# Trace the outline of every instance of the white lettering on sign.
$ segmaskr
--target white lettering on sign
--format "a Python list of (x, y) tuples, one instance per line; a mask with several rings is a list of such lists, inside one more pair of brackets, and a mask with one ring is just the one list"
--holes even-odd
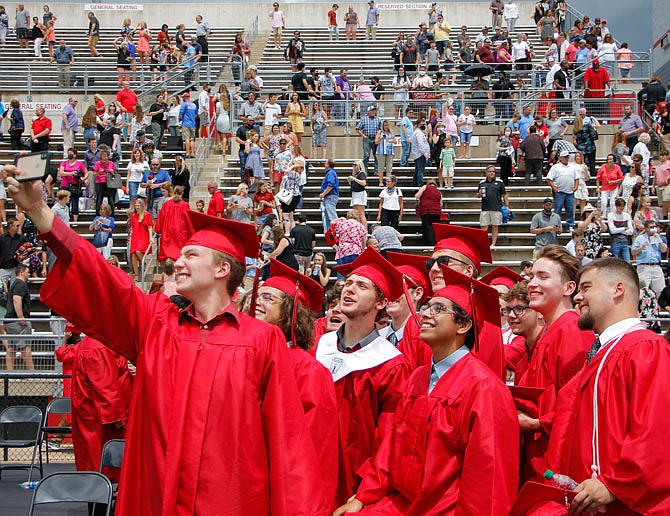
[[(43, 108), (47, 111), (61, 111), (66, 104), (66, 102), (20, 102), (20, 109), (23, 111), (28, 111), (33, 110), (39, 108)], [(9, 103), (4, 103), (5, 111), (8, 111), (11, 107)]]
[(431, 8), (431, 3), (423, 3), (409, 2), (407, 3), (382, 3), (376, 4), (376, 7), (381, 10), (427, 10)]
[(101, 3), (96, 3), (94, 4), (84, 4), (84, 10), (89, 11), (95, 11), (99, 12), (108, 11), (143, 11), (143, 4), (123, 4)]

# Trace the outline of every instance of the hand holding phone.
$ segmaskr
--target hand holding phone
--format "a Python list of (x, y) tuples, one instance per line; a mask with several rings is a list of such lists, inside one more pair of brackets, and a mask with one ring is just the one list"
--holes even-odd
[(21, 170), (21, 174), (15, 177), (18, 182), (27, 182), (31, 181), (44, 180), (49, 172), (50, 162), (50, 154), (47, 150), (42, 152), (16, 156), (15, 166)]

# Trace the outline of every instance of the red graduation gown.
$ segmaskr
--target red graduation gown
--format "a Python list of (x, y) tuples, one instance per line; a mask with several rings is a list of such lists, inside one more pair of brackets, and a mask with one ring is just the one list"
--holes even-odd
[[(55, 355), (56, 359), (63, 364), (63, 374), (72, 376), (72, 366), (76, 353), (78, 343), (71, 345), (63, 344), (55, 350)], [(71, 388), (72, 378), (63, 378), (63, 397), (71, 397)]]
[(97, 471), (99, 467), (103, 444), (112, 439), (121, 439), (125, 437), (125, 431), (116, 429), (113, 423), (128, 420), (128, 410), (132, 389), (132, 376), (128, 368), (126, 359), (107, 348), (100, 342), (87, 336), (75, 347), (75, 355), (72, 368), (72, 435), (77, 471)]
[[(651, 516), (670, 514), (670, 476), (667, 472), (670, 444), (667, 433), (670, 426), (670, 390), (667, 385), (670, 368), (670, 346), (662, 337), (648, 330), (644, 329), (627, 333), (614, 348), (607, 358), (599, 378), (598, 387), (600, 479), (618, 500), (607, 506), (607, 516), (624, 516), (643, 514)], [(591, 477), (593, 414), (593, 394), (597, 370), (611, 342), (560, 391), (547, 457), (547, 466), (580, 482)]]
[(580, 330), (577, 326), (578, 313), (570, 310), (561, 315), (540, 337), (535, 346), (528, 369), (518, 385), (545, 389), (537, 406), (527, 401), (515, 400), (518, 409), (539, 420), (542, 427), (540, 432), (523, 434), (522, 480), (535, 480), (541, 482), (546, 469), (544, 459), (552, 426), (558, 392), (581, 368), (585, 362), (587, 353), (595, 339), (593, 332)]
[(57, 312), (137, 365), (127, 433), (127, 442), (117, 515), (190, 515), (213, 514), (231, 516), (265, 515), (282, 516), (324, 514), (328, 512), (316, 456), (307, 429), (285, 339), (278, 328), (238, 313), (233, 304), (206, 324), (193, 317), (191, 309), (180, 311), (164, 294), (144, 295), (124, 272), (108, 265), (101, 254), (56, 218), (51, 232), (40, 235), (59, 258), (41, 290), (41, 299)]
[(164, 262), (167, 258), (171, 258), (176, 261), (179, 258), (181, 249), (186, 243), (193, 232), (193, 228), (188, 216), (190, 209), (188, 202), (184, 201), (175, 202), (171, 199), (167, 199), (163, 205), (159, 213), (155, 226), (155, 232), (160, 234), (160, 241), (158, 257), (159, 262)]
[(362, 512), (367, 514), (384, 515), (442, 516), (447, 515), (506, 515), (517, 492), (518, 478), (519, 430), (515, 408), (509, 391), (500, 379), (472, 355), (468, 354), (451, 367), (428, 395), (431, 366), (423, 366), (413, 371), (394, 416), (394, 425), (386, 435), (355, 497), (368, 506)]
[(305, 424), (311, 435), (321, 469), (320, 478), (326, 492), (327, 500), (334, 505), (338, 477), (337, 473), (338, 463), (338, 427), (337, 404), (334, 383), (328, 370), (315, 359), (313, 355), (297, 346), (293, 346), (288, 349), (306, 420)]
[[(479, 333), (480, 350), (471, 352), (481, 360), (493, 371), (495, 375), (504, 380), (506, 376), (504, 349), (500, 327), (485, 321)], [(431, 364), (432, 353), (429, 346), (420, 339), (420, 327), (411, 316), (407, 323), (403, 334), (403, 338), (398, 348), (403, 354), (407, 353), (408, 362), (412, 370), (422, 365)]]
[[(338, 405), (339, 429), (339, 475), (336, 502), (338, 506), (344, 503), (355, 492), (363, 473), (377, 449), (385, 427), (392, 424), (393, 414), (400, 398), (409, 374), (409, 369), (403, 355), (399, 354), (378, 365), (366, 369), (354, 371), (335, 381), (335, 386)], [(317, 357), (325, 366), (328, 361), (320, 357), (325, 348), (324, 339), (336, 339), (335, 332), (328, 332), (321, 338), (317, 352)], [(373, 346), (375, 341), (367, 346)], [(385, 340), (388, 346), (393, 346)]]
[(518, 386), (529, 365), (529, 358), (525, 338), (521, 336), (514, 337), (510, 343), (504, 346), (504, 352), (505, 356), (506, 368), (510, 369), (515, 372), (514, 379), (514, 384)]

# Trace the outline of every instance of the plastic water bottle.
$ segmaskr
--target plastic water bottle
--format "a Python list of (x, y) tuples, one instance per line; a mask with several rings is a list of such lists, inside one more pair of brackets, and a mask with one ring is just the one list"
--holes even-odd
[(37, 486), (39, 482), (37, 481), (33, 481), (29, 482), (27, 481), (20, 484), (19, 483), (19, 487), (25, 489), (29, 489), (34, 490)]
[(555, 474), (552, 470), (549, 469), (544, 472), (544, 478), (548, 480), (556, 487), (569, 490), (574, 490), (579, 484), (575, 480), (570, 477), (566, 475), (559, 474)]

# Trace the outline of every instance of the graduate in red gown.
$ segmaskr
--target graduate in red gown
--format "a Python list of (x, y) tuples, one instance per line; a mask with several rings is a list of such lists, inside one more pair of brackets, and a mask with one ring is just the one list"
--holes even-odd
[(332, 286), (329, 290), (325, 292), (324, 300), (324, 304), (326, 311), (324, 316), (317, 319), (314, 324), (314, 346), (310, 348), (309, 352), (315, 355), (318, 342), (323, 335), (328, 332), (335, 331), (341, 326), (345, 319), (340, 310), (340, 298), (342, 287), (336, 284)]
[[(430, 259), (426, 263), (433, 292), (445, 287), (445, 282), (441, 272), (440, 265), (445, 264), (463, 274), (475, 278), (480, 274), (482, 261), (490, 263), (492, 259), (489, 245), (488, 234), (484, 230), (454, 225), (440, 224), (433, 224), (437, 241)], [(479, 331), (479, 342), (472, 352), (486, 364), (503, 380), (505, 377), (505, 363), (502, 336), (499, 323), (492, 323), (485, 321)], [(415, 324), (408, 328), (412, 339), (418, 339), (418, 328)]]
[(507, 383), (517, 385), (527, 370), (537, 340), (541, 333), (544, 326), (544, 321), (541, 315), (529, 306), (530, 301), (528, 297), (527, 288), (528, 282), (524, 280), (511, 288), (503, 297), (503, 307), (501, 311), (506, 318), (515, 340), (505, 346), (505, 354), (507, 370)]
[[(191, 213), (191, 221), (196, 229), (175, 265), (179, 293), (192, 302), (182, 310), (162, 294), (147, 295), (134, 286), (132, 279), (120, 269), (111, 267), (92, 246), (63, 223), (42, 200), (42, 185), (38, 182), (19, 182), (13, 177), (8, 177), (8, 189), (16, 205), (25, 211), (38, 228), (40, 235), (58, 258), (40, 292), (42, 301), (86, 332), (137, 365), (126, 437), (127, 441), (117, 508), (118, 515), (181, 515), (225, 513), (232, 516), (254, 514), (295, 515), (327, 514), (328, 507), (319, 476), (320, 470), (305, 421), (286, 342), (279, 328), (239, 313), (231, 299), (245, 273), (245, 256), (258, 256), (258, 243), (253, 225)], [(8, 165), (7, 175), (21, 177), (25, 172)]]
[(167, 199), (160, 210), (155, 225), (155, 233), (160, 235), (159, 246), (158, 261), (161, 263), (170, 258), (176, 261), (180, 256), (181, 250), (193, 232), (193, 228), (189, 218), (190, 207), (188, 202), (184, 201), (181, 197), (183, 193), (183, 187), (179, 186), (175, 187), (174, 193), (170, 192), (171, 186), (162, 187), (163, 192)]
[(445, 516), (458, 514), (487, 515), (506, 515), (516, 494), (518, 483), (519, 428), (512, 398), (505, 384), (470, 352), (476, 338), (475, 323), (481, 324), (484, 318), (499, 318), (496, 291), (479, 282), (444, 266), (443, 273), (448, 286), (436, 292), (421, 314), (421, 337), (433, 350), (432, 365), (421, 366), (413, 372), (396, 411), (393, 425), (388, 430), (370, 468), (365, 475), (353, 499), (335, 512), (335, 516), (351, 512), (379, 515)]
[(581, 329), (591, 329), (599, 334), (599, 340), (590, 349), (586, 365), (560, 392), (547, 457), (547, 466), (555, 472), (569, 476), (579, 483), (571, 507), (570, 514), (588, 514), (605, 509), (608, 516), (670, 515), (670, 476), (666, 473), (670, 447), (666, 431), (670, 425), (670, 391), (667, 384), (670, 373), (670, 347), (662, 337), (646, 329), (638, 317), (639, 285), (635, 269), (623, 261), (609, 258), (594, 261), (583, 269), (575, 298), (580, 314), (578, 323)]
[(365, 470), (379, 443), (379, 432), (392, 423), (393, 414), (410, 371), (404, 357), (393, 344), (379, 335), (375, 325), (376, 316), (386, 305), (389, 299), (397, 299), (402, 293), (402, 275), (373, 248), (367, 248), (354, 262), (335, 268), (347, 278), (341, 294), (340, 310), (347, 319), (337, 331), (324, 334), (319, 341), (315, 357), (330, 371), (335, 383), (339, 411), (340, 455), (337, 501), (338, 505), (345, 502), (355, 491)]
[[(97, 471), (100, 464), (103, 446), (108, 440), (125, 438), (125, 431), (132, 389), (132, 376), (127, 365), (127, 360), (114, 352), (92, 337), (86, 336), (76, 345), (72, 371), (72, 436), (76, 466), (78, 471)], [(115, 472), (110, 471), (113, 482), (119, 482)]]
[[(392, 320), (383, 335), (392, 342), (391, 334), (395, 334), (398, 349), (403, 353), (411, 370), (430, 362), (432, 354), (429, 346), (418, 338), (413, 338), (413, 334), (418, 337), (418, 322), (419, 317), (416, 311), (432, 294), (432, 289), (425, 265), (425, 257), (421, 256), (388, 251), (387, 255), (388, 259), (404, 277), (408, 288), (408, 293), (413, 302), (410, 306), (404, 294), (394, 302), (390, 302), (385, 309)], [(410, 326), (414, 331), (405, 331)]]
[(531, 307), (542, 315), (546, 324), (535, 346), (528, 369), (519, 382), (518, 386), (545, 389), (536, 404), (527, 400), (516, 399), (523, 441), (522, 466), (522, 480), (541, 480), (545, 470), (543, 457), (546, 451), (551, 431), (558, 391), (581, 369), (594, 337), (593, 332), (580, 330), (577, 326), (578, 315), (572, 308), (572, 298), (577, 286), (577, 279), (580, 263), (559, 245), (548, 245), (541, 249), (533, 266), (527, 289)]
[(314, 280), (271, 258), (270, 263), (270, 278), (259, 287), (255, 313), (256, 318), (280, 327), (289, 344), (290, 355), (297, 384), (306, 418), (306, 425), (309, 431), (321, 465), (321, 480), (324, 485), (328, 499), (334, 504), (337, 485), (338, 451), (338, 429), (337, 404), (333, 380), (328, 370), (315, 359), (311, 351), (314, 346), (313, 331), (315, 315), (321, 310), (324, 292), (323, 287)]

